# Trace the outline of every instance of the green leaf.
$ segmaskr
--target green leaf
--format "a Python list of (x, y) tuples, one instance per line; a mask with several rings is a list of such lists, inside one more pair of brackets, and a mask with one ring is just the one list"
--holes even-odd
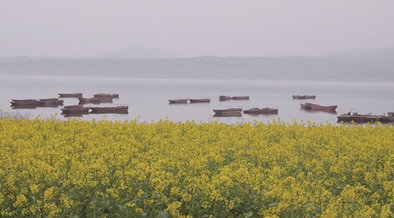
[(169, 215), (167, 211), (158, 211), (158, 218), (168, 218), (168, 214)]

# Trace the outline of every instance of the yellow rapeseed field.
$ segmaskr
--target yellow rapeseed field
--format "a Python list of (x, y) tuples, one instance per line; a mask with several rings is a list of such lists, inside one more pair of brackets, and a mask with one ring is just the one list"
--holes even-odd
[(278, 119), (268, 123), (254, 122), (250, 123), (226, 124), (215, 121), (208, 123), (190, 121), (176, 123), (166, 120), (142, 124), (138, 119), (119, 122), (113, 121), (82, 121), (73, 119), (65, 121), (53, 119), (21, 119), (5, 118), (0, 120), (0, 217), (237, 217), (394, 217), (394, 129), (389, 125), (378, 124), (352, 125), (317, 124), (310, 122), (285, 123)]

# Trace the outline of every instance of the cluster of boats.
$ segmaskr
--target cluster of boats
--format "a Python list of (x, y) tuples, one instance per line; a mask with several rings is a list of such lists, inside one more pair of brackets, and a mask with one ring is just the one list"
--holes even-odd
[(236, 116), (242, 116), (242, 112), (245, 114), (256, 115), (263, 114), (267, 115), (274, 114), (278, 114), (278, 109), (276, 108), (267, 108), (269, 107), (263, 108), (259, 108), (255, 107), (253, 108), (252, 108), (244, 110), (241, 108), (234, 108), (218, 109), (214, 109), (214, 117)]
[(62, 112), (62, 114), (66, 117), (70, 117), (81, 116), (85, 114), (110, 114), (108, 113), (115, 114), (128, 114), (128, 106), (121, 106), (101, 107), (87, 107), (83, 105), (68, 105), (61, 108)]
[[(63, 115), (67, 117), (76, 116), (81, 116), (84, 114), (105, 114), (109, 113), (124, 114), (128, 114), (128, 106), (121, 105), (100, 107), (96, 106), (85, 106), (83, 105), (88, 104), (113, 103), (113, 98), (119, 98), (119, 94), (112, 94), (102, 93), (94, 94), (93, 97), (84, 98), (82, 93), (59, 93), (59, 98), (54, 98), (40, 99), (12, 99), (11, 104), (12, 109), (34, 109), (37, 107), (56, 107), (63, 106), (61, 109)], [(68, 105), (64, 106), (64, 100), (60, 98), (76, 98), (80, 101), (78, 105)]]
[[(276, 108), (259, 108), (255, 107), (250, 109), (244, 110), (242, 108), (238, 107), (239, 108), (235, 108), (229, 107), (231, 108), (219, 109), (215, 109), (213, 110), (215, 114), (214, 115), (215, 117), (232, 116), (242, 116), (242, 112), (245, 114), (257, 115), (260, 114), (278, 114), (278, 109)], [(180, 98), (178, 99), (171, 99), (169, 100), (169, 104), (176, 104), (197, 103), (209, 103), (211, 99), (205, 98), (194, 99), (184, 98)], [(220, 96), (219, 97), (219, 101), (238, 100), (249, 100), (251, 96), (232, 96), (222, 95)]]
[(113, 103), (113, 98), (119, 98), (119, 94), (112, 94), (102, 93), (94, 94), (93, 97), (85, 98), (82, 95), (82, 93), (59, 93), (59, 96), (62, 96), (64, 98), (76, 98), (80, 101), (78, 105), (68, 105), (61, 108), (62, 112), (66, 117), (75, 116), (81, 116), (84, 114), (110, 114), (108, 113), (117, 114), (128, 114), (128, 106), (120, 105), (122, 106), (101, 106), (103, 107), (95, 106), (85, 106), (83, 105), (88, 104)]
[[(180, 98), (178, 99), (170, 99), (169, 102), (171, 104), (178, 104), (195, 103), (209, 103), (211, 99), (207, 98), (200, 98), (194, 99), (184, 98)], [(250, 98), (250, 96), (227, 96), (223, 95), (218, 97), (220, 101), (235, 100), (249, 100)]]
[(12, 99), (10, 103), (11, 103), (11, 107), (14, 109), (34, 109), (38, 107), (57, 107), (63, 105), (63, 100), (56, 98), (49, 98), (45, 99)]
[[(359, 114), (356, 112), (353, 113), (349, 112), (348, 113), (342, 114), (338, 116), (337, 115), (338, 122), (354, 122), (359, 123), (376, 122), (380, 122), (385, 123), (394, 121), (394, 117), (393, 112), (390, 112), (386, 115), (361, 114)], [(322, 105), (311, 103), (300, 103), (301, 109), (308, 110), (310, 110), (323, 111), (331, 113), (336, 114), (337, 105)], [(293, 95), (293, 99), (316, 99), (316, 95)]]

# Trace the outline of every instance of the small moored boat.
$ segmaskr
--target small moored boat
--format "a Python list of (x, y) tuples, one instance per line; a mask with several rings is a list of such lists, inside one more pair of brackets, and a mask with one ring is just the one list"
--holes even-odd
[(231, 100), (231, 97), (230, 96), (222, 95), (220, 96), (219, 97), (219, 101), (224, 101)]
[(68, 105), (61, 108), (61, 109), (64, 114), (70, 113), (81, 114), (85, 114), (89, 113), (90, 108), (89, 107), (85, 107), (82, 105)]
[(184, 104), (188, 102), (188, 99), (170, 99), (169, 102), (171, 104)]
[(100, 103), (99, 98), (94, 98), (96, 97), (90, 98), (84, 98), (80, 97), (82, 98), (77, 98), (79, 99), (79, 103), (82, 104), (90, 104), (88, 103), (93, 104), (98, 104)]
[(128, 106), (114, 106), (110, 107), (90, 107), (91, 111), (90, 113), (112, 113), (127, 114), (128, 112)]
[(39, 99), (37, 102), (37, 104), (41, 107), (56, 107), (62, 105), (64, 101), (60, 99), (56, 98), (48, 98), (44, 99)]
[(331, 111), (335, 111), (337, 107), (337, 105), (334, 105), (326, 106), (310, 103), (300, 103), (301, 109), (310, 110), (322, 110)]
[(35, 99), (12, 99), (12, 101), (10, 102), (12, 106), (21, 106), (28, 105), (32, 106), (32, 105), (36, 106), (37, 104), (37, 100)]
[(206, 99), (204, 98), (202, 99), (188, 99), (190, 103), (209, 103), (210, 101), (210, 99)]
[(267, 108), (269, 107), (264, 108), (260, 108), (254, 107), (256, 108), (246, 109), (248, 110), (243, 110), (243, 113), (246, 114), (278, 114), (278, 109), (274, 108)]
[(242, 115), (241, 112), (242, 112), (242, 108), (228, 108), (226, 109), (215, 109), (213, 110), (216, 116), (217, 115)]
[(232, 96), (231, 99), (234, 100), (248, 100), (251, 98), (248, 96)]
[(93, 97), (100, 97), (98, 98), (103, 97), (118, 98), (119, 98), (119, 94), (115, 94), (103, 93), (98, 93), (93, 95), (95, 96)]
[(338, 122), (352, 122), (352, 121), (357, 123), (368, 122), (387, 122), (387, 116), (380, 115), (366, 114), (359, 114), (356, 112), (352, 113), (348, 112), (350, 113), (346, 113), (339, 116), (337, 116), (338, 120)]
[(60, 98), (80, 98), (82, 97), (82, 93), (58, 93)]
[(292, 98), (295, 99), (316, 99), (316, 96), (314, 95), (292, 95)]

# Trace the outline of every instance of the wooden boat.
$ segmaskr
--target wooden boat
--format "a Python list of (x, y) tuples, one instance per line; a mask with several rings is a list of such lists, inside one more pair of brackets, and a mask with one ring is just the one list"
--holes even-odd
[(83, 105), (67, 105), (65, 106), (64, 107), (64, 108), (73, 109), (78, 109), (84, 107)]
[(69, 106), (65, 106), (62, 108), (61, 109), (64, 114), (70, 113), (79, 114), (88, 114), (90, 109), (89, 107), (85, 107), (81, 105), (67, 105)]
[(250, 97), (248, 96), (232, 96), (231, 99), (234, 100), (249, 100)]
[(351, 114), (350, 112), (348, 113), (346, 113), (339, 116), (337, 116), (338, 120), (338, 122), (352, 122), (352, 121), (357, 123), (368, 122), (386, 122), (387, 120), (386, 116), (381, 115), (363, 114), (359, 114), (355, 112)]
[(169, 102), (171, 104), (183, 104), (188, 102), (188, 99), (170, 99)]
[(27, 104), (23, 105), (13, 105), (11, 106), (13, 110), (14, 109), (36, 109), (37, 105), (33, 104)]
[(314, 95), (292, 95), (292, 98), (295, 99), (316, 99), (316, 96)]
[(119, 98), (119, 94), (115, 94), (103, 93), (99, 93), (92, 95), (95, 97), (100, 97), (98, 98), (103, 97), (118, 98)]
[(261, 109), (256, 107), (255, 108), (247, 109), (248, 110), (243, 110), (243, 113), (246, 114), (278, 114), (278, 109), (274, 108), (270, 108), (266, 107), (267, 108), (261, 108)]
[(45, 99), (39, 99), (38, 102), (37, 102), (40, 107), (56, 107), (62, 105), (63, 105), (64, 102), (65, 101), (57, 98), (47, 98)]
[(101, 103), (113, 103), (113, 97), (95, 97), (93, 98), (97, 98), (100, 104)]
[(32, 105), (36, 106), (37, 104), (37, 100), (35, 99), (12, 99), (12, 101), (10, 102), (12, 106), (19, 106), (28, 105)]
[(87, 98), (79, 97), (81, 98), (77, 98), (79, 99), (79, 103), (82, 104), (98, 104), (100, 103), (99, 98), (94, 98), (96, 97), (91, 98)]
[(213, 110), (216, 116), (217, 115), (242, 115), (241, 112), (242, 112), (242, 108), (228, 108), (226, 109), (215, 109)]
[(127, 114), (128, 112), (128, 106), (114, 106), (110, 107), (90, 107), (91, 111), (90, 113), (114, 113)]
[(366, 122), (365, 115), (361, 115), (357, 113), (349, 114), (351, 113), (347, 113), (337, 116), (338, 122)]
[(58, 93), (60, 98), (80, 98), (82, 97), (82, 93)]
[(381, 115), (366, 115), (365, 118), (365, 122), (381, 122), (383, 121), (383, 117), (385, 116)]
[(229, 96), (222, 95), (220, 96), (219, 97), (219, 101), (224, 101), (231, 100), (231, 97)]
[(322, 110), (331, 111), (335, 111), (337, 107), (337, 105), (324, 106), (316, 104), (310, 103), (302, 103), (300, 104), (301, 108), (301, 109), (310, 110)]
[(394, 122), (394, 112), (389, 112), (388, 112), (386, 117), (385, 115), (382, 119), (382, 122)]
[(210, 99), (188, 99), (190, 103), (209, 103), (210, 101)]

